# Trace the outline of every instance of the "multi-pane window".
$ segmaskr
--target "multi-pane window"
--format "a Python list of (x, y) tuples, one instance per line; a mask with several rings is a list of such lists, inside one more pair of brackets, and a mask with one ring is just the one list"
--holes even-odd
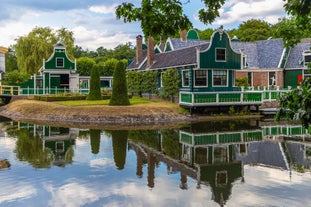
[(214, 70), (213, 73), (213, 86), (227, 86), (227, 71), (225, 70)]
[(195, 73), (195, 82), (194, 80), (195, 86), (205, 86), (209, 85), (207, 83), (207, 70), (196, 70)]
[(224, 48), (216, 48), (216, 61), (226, 61), (226, 49)]
[(189, 86), (190, 85), (189, 80), (189, 71), (187, 70), (183, 70), (182, 73), (182, 86)]
[(64, 67), (64, 58), (56, 58), (56, 67)]

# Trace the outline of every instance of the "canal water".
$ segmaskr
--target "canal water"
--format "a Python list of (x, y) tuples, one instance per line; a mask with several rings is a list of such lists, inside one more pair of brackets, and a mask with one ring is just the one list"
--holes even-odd
[(306, 129), (295, 123), (278, 123), (256, 120), (209, 122), (184, 125), (179, 128), (165, 128), (157, 130), (118, 130), (118, 131), (53, 127), (17, 122), (8, 120), (0, 123), (0, 161), (5, 159), (10, 163), (10, 167), (0, 169), (0, 206), (32, 206), (64, 206), (68, 207), (87, 206), (139, 206), (258, 206), (311, 206), (311, 174), (310, 170), (311, 160), (311, 143)]

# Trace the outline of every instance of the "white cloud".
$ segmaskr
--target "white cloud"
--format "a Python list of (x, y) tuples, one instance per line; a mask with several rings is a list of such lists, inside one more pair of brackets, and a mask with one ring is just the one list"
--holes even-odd
[(117, 6), (117, 4), (114, 4), (110, 6), (92, 6), (88, 9), (91, 11), (96, 13), (105, 14), (113, 13), (113, 15)]
[(277, 0), (273, 1), (269, 0), (249, 1), (248, 0), (244, 1), (238, 1), (234, 0), (232, 1), (228, 1), (223, 7), (220, 14), (221, 14), (219, 18), (217, 18), (215, 24), (220, 25), (224, 25), (231, 24), (235, 22), (241, 22), (246, 21), (250, 19), (259, 19), (264, 20), (270, 23), (276, 23), (280, 17), (286, 15), (283, 8), (284, 2), (281, 0)]

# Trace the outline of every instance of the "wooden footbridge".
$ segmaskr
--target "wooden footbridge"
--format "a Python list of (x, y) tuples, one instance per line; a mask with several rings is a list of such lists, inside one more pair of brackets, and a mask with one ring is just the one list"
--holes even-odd
[(1, 102), (0, 105), (5, 105), (9, 103), (10, 103), (11, 100), (13, 95), (20, 95), (20, 86), (7, 86), (3, 85), (3, 87), (1, 84), (0, 89), (0, 98)]

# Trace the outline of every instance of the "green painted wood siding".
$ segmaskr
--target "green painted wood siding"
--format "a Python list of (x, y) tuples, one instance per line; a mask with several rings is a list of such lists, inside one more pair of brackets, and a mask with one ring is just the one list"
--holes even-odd
[[(219, 69), (233, 69), (237, 70), (241, 69), (241, 54), (234, 52), (232, 48), (231, 47), (230, 40), (228, 35), (225, 31), (221, 36), (219, 32), (215, 32), (212, 38), (211, 44), (207, 50), (200, 53), (200, 68)], [(226, 61), (216, 61), (216, 48), (222, 48), (226, 49)]]
[[(55, 49), (53, 54), (49, 60), (45, 62), (45, 69), (58, 69), (63, 70), (65, 69), (70, 70), (74, 70), (75, 68), (75, 63), (70, 60), (67, 56), (66, 54), (66, 50), (64, 49)], [(58, 58), (63, 58), (64, 60), (64, 66), (62, 67), (57, 67), (56, 64), (56, 59)]]
[(287, 86), (296, 87), (298, 86), (298, 76), (303, 74), (301, 73), (303, 73), (301, 69), (297, 70), (284, 70), (284, 87), (289, 87)]

